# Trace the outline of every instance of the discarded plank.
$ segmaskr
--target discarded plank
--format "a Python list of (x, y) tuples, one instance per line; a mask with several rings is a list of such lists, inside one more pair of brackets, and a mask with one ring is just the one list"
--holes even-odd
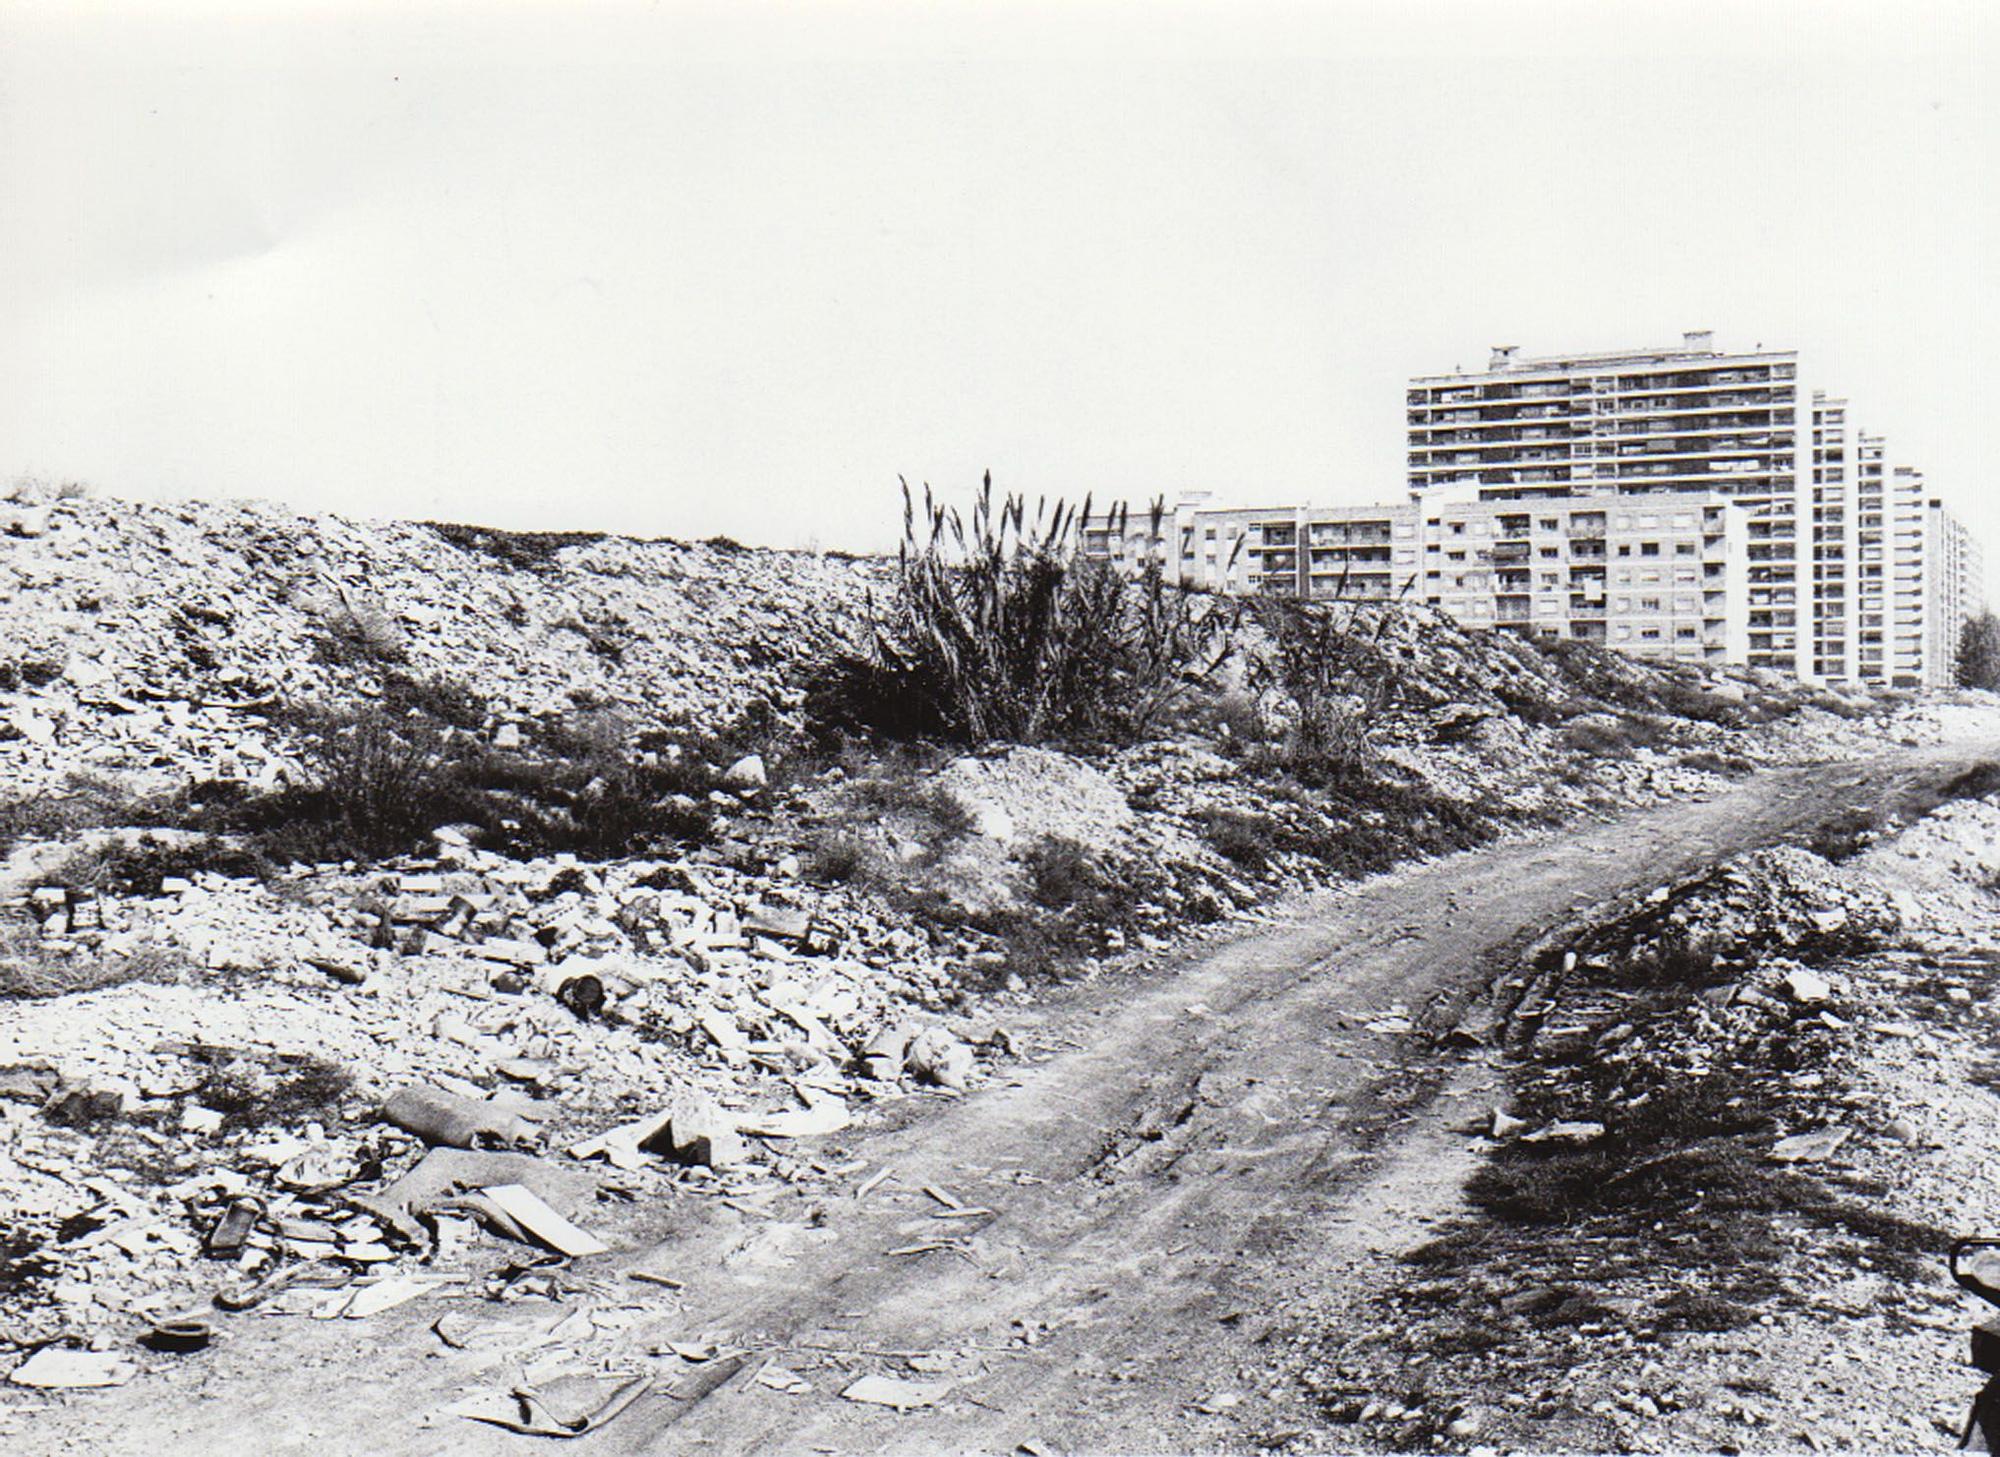
[(564, 1218), (526, 1187), (518, 1184), (503, 1184), (486, 1187), (482, 1192), (508, 1216), (539, 1241), (565, 1255), (574, 1258), (605, 1253), (610, 1247)]

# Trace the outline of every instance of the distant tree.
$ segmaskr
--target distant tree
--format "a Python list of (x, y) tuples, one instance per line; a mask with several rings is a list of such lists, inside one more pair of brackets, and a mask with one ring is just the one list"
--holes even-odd
[(1957, 662), (1957, 681), (1963, 686), (2000, 690), (2000, 620), (1990, 610), (1966, 619), (1963, 627)]

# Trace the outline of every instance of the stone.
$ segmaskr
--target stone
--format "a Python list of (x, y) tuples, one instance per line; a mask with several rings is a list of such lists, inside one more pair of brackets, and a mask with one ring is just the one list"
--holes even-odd
[(1553, 1142), (1576, 1145), (1587, 1145), (1603, 1137), (1606, 1132), (1605, 1124), (1593, 1121), (1556, 1121), (1521, 1137), (1522, 1142), (1532, 1143)]
[(1806, 968), (1797, 968), (1788, 973), (1782, 984), (1788, 996), (1799, 1005), (1816, 1005), (1829, 999), (1832, 994), (1832, 984), (1824, 977)]
[(765, 763), (761, 755), (753, 753), (739, 758), (724, 771), (721, 782), (729, 788), (739, 790), (755, 790), (767, 787), (769, 781)]
[(904, 1056), (904, 1068), (914, 1076), (957, 1091), (964, 1091), (975, 1065), (973, 1050), (942, 1028), (933, 1027), (924, 1030), (911, 1039)]
[(1819, 1162), (1836, 1153), (1851, 1135), (1851, 1129), (1837, 1126), (1790, 1136), (1779, 1141), (1772, 1149), (1771, 1156), (1775, 1162), (1785, 1163)]
[(733, 1167), (745, 1161), (748, 1151), (735, 1122), (710, 1099), (696, 1090), (683, 1088), (671, 1091), (665, 1105), (648, 1130), (634, 1141), (643, 1151), (657, 1153), (678, 1162), (717, 1168)]

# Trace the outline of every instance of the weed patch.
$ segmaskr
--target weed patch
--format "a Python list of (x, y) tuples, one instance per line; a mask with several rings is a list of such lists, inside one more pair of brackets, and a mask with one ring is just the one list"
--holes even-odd
[[(1039, 506), (1031, 520), (1023, 497), (994, 498), (989, 474), (967, 520), (925, 496), (921, 517), (905, 483), (905, 530), (894, 596), (875, 616), (871, 655), (845, 661), (815, 684), (808, 703), (823, 724), (874, 728), (899, 739), (934, 738), (975, 745), (993, 742), (1135, 741), (1217, 667), (1228, 649), (1233, 611), (1218, 599), (1184, 590), (1154, 560), (1134, 574), (1083, 552), (1086, 526), (1116, 535), (1143, 529), (1115, 510), (1108, 523), (1090, 521), (1090, 502)], [(1155, 538), (1163, 531), (1163, 509), (1155, 506), (1150, 525)]]
[(516, 532), (493, 528), (433, 522), (425, 524), (441, 538), (465, 551), (488, 556), (518, 570), (547, 574), (560, 568), (559, 554), (566, 548), (589, 545), (608, 539), (602, 532)]

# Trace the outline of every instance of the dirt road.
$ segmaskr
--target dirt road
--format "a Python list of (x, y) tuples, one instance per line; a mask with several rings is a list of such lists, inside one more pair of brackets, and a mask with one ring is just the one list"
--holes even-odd
[[(1465, 1140), (1447, 1133), (1479, 1090), (1485, 1053), (1436, 1039), (1533, 938), (1585, 908), (1795, 832), (1834, 811), (1945, 778), (1987, 754), (1963, 746), (1763, 775), (1707, 802), (1678, 804), (1445, 860), (1285, 905), (1263, 923), (1214, 937), (1159, 973), (1100, 979), (1015, 1027), (1027, 1057), (997, 1084), (955, 1104), (902, 1104), (901, 1123), (832, 1139), (866, 1170), (756, 1206), (687, 1199), (631, 1216), (640, 1247), (587, 1264), (595, 1289), (569, 1306), (651, 1302), (633, 1342), (714, 1340), (750, 1353), (740, 1364), (659, 1362), (663, 1389), (569, 1450), (604, 1452), (1246, 1450), (1320, 1427), (1306, 1395), (1270, 1374), (1288, 1324), (1340, 1321), (1346, 1296), (1456, 1203)], [(509, 1368), (446, 1350), (428, 1328), (443, 1310), (472, 1305), (432, 1297), (361, 1322), (235, 1317), (215, 1350), (121, 1390), (80, 1394), (7, 1439), (10, 1451), (446, 1453), (527, 1449), (534, 1441), (440, 1413), (470, 1390), (507, 1384)], [(902, 1413), (838, 1399), (851, 1380), (873, 1372), (950, 1385), (937, 1406)], [(476, 1307), (545, 1330), (550, 1305)], [(685, 1282), (680, 1294), (622, 1278), (640, 1264)], [(956, 1217), (925, 1185), (987, 1214)], [(788, 1393), (767, 1365), (797, 1374), (812, 1390)], [(858, 1198), (869, 1170), (895, 1172)]]

